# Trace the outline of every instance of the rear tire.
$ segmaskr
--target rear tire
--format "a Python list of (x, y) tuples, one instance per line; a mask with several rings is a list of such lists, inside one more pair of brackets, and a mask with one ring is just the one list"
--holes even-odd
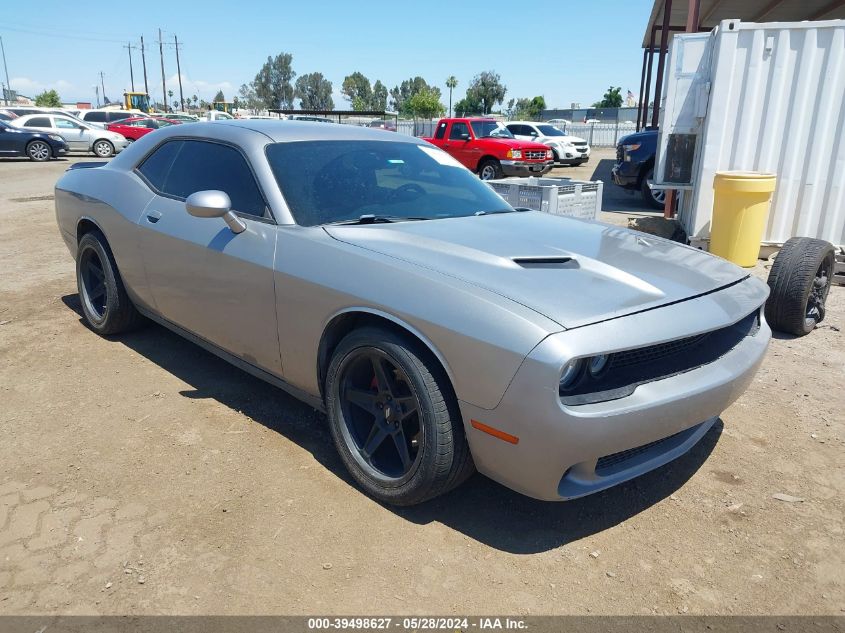
[(481, 180), (493, 180), (502, 178), (504, 175), (500, 162), (498, 160), (490, 158), (484, 160), (479, 164), (478, 173)]
[(457, 402), (447, 376), (429, 351), (412, 338), (382, 328), (366, 327), (352, 332), (341, 341), (333, 355), (327, 373), (325, 393), (330, 427), (335, 446), (344, 464), (354, 479), (366, 493), (382, 502), (399, 506), (414, 505), (436, 497), (459, 485), (475, 471)]
[(52, 150), (48, 143), (44, 141), (35, 139), (26, 145), (26, 153), (30, 160), (37, 162), (43, 162), (49, 160), (52, 156)]
[(808, 335), (825, 317), (825, 302), (829, 292), (835, 264), (835, 250), (832, 244), (823, 240), (804, 237), (790, 238), (777, 254), (768, 277), (768, 282), (771, 292), (765, 306), (765, 318), (774, 330), (799, 336)]
[(102, 336), (122, 333), (136, 328), (145, 321), (133, 304), (126, 291), (113, 256), (104, 236), (98, 231), (92, 231), (83, 236), (78, 245), (76, 270), (78, 291), (85, 321), (90, 328)]

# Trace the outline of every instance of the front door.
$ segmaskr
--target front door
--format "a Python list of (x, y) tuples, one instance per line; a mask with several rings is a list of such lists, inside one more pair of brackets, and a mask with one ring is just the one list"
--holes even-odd
[(475, 144), (471, 137), (469, 127), (465, 122), (459, 121), (453, 122), (449, 131), (448, 138), (444, 144), (444, 148), (454, 157), (466, 167), (474, 171), (480, 157), (475, 149)]
[[(273, 268), (277, 229), (266, 211), (266, 205), (244, 155), (234, 147), (215, 142), (196, 140), (173, 140), (163, 144), (139, 166), (138, 171), (157, 194), (149, 203), (140, 218), (144, 264), (155, 307), (161, 316), (251, 364), (277, 374), (281, 374), (276, 315)], [(193, 192), (210, 189), (223, 190), (232, 199), (232, 208), (247, 225), (245, 232), (234, 234), (221, 218), (198, 218), (188, 214), (183, 200)]]
[(65, 139), (65, 141), (68, 145), (69, 150), (76, 151), (87, 151), (89, 146), (89, 142), (85, 134), (86, 130), (83, 126), (69, 119), (61, 117), (54, 117), (54, 131)]

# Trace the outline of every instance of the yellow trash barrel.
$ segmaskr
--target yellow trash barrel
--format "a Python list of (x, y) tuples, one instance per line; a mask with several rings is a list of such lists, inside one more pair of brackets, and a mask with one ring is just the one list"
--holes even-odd
[(710, 252), (720, 256), (742, 267), (753, 267), (757, 260), (771, 198), (776, 185), (776, 174), (740, 171), (716, 172), (714, 180), (714, 201), (710, 235)]

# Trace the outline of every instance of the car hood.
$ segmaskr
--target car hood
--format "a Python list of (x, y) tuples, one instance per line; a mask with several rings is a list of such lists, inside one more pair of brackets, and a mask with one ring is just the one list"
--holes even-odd
[(656, 237), (609, 225), (553, 216), (538, 211), (426, 221), (412, 221), (389, 224), (326, 226), (325, 230), (335, 239), (460, 279), (528, 307), (566, 328), (574, 328), (681, 301), (708, 293), (746, 278), (749, 273), (726, 261), (698, 250)]
[(478, 141), (492, 142), (500, 144), (511, 149), (540, 149), (547, 150), (546, 146), (540, 143), (532, 141), (525, 141), (517, 139), (490, 137), (478, 137)]
[(545, 136), (539, 138), (540, 142), (555, 142), (582, 143), (586, 143), (585, 139), (579, 137), (568, 135), (564, 136)]

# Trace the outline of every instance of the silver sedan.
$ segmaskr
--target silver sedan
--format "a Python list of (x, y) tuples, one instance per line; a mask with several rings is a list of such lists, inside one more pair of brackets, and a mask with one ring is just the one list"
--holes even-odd
[(14, 126), (35, 131), (57, 134), (62, 137), (67, 144), (70, 151), (79, 151), (93, 153), (101, 158), (108, 158), (122, 151), (128, 144), (127, 139), (120, 134), (96, 127), (71, 116), (67, 116), (50, 113), (36, 113), (19, 117), (9, 123)]
[(586, 495), (638, 476), (683, 454), (708, 432), (721, 412), (746, 389), (761, 362), (771, 334), (761, 312), (768, 286), (726, 261), (676, 243), (614, 227), (514, 209), (448, 155), (419, 139), (352, 126), (252, 120), (174, 126), (143, 137), (107, 165), (68, 171), (56, 185), (56, 211), (61, 233), (76, 262), (78, 286), (86, 324), (101, 335), (115, 335), (153, 320), (326, 412), (336, 449), (353, 477), (367, 493), (387, 503), (407, 505), (421, 502), (453, 489), (476, 470), (516, 490), (539, 499), (562, 500)]

